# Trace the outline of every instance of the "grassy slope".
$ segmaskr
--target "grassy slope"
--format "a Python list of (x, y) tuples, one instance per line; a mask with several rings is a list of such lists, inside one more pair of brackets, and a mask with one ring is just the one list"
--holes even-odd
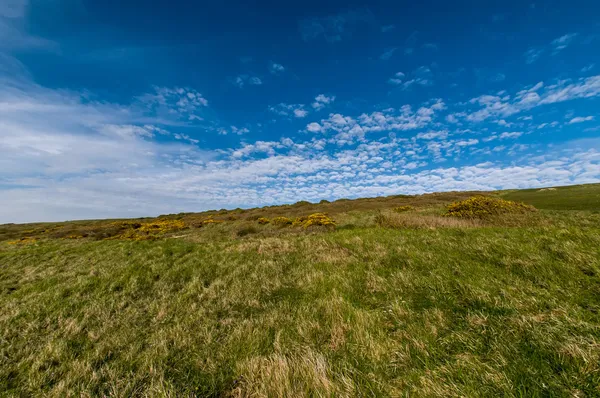
[(569, 210), (600, 210), (600, 184), (589, 184), (585, 185), (578, 185), (552, 188), (548, 189), (534, 189), (507, 191), (501, 193), (502, 198), (509, 200), (526, 202), (540, 209)]
[(435, 216), (436, 208), (405, 216), (401, 223), (411, 228), (383, 228), (372, 223), (378, 210), (369, 209), (335, 216), (342, 228), (328, 233), (287, 233), (266, 228), (239, 238), (237, 231), (249, 227), (246, 220), (180, 232), (176, 238), (142, 242), (48, 239), (24, 246), (0, 244), (0, 394), (123, 396), (401, 396), (585, 396), (600, 396), (600, 214), (588, 211), (541, 211), (523, 226), (503, 227), (446, 224)]

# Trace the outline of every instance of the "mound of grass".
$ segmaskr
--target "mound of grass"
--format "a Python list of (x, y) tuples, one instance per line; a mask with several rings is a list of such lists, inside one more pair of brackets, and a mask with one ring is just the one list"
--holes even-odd
[(445, 215), (450, 217), (469, 218), (486, 218), (499, 215), (532, 212), (536, 210), (533, 206), (518, 202), (515, 202), (493, 197), (480, 195), (461, 201), (452, 203), (447, 206)]

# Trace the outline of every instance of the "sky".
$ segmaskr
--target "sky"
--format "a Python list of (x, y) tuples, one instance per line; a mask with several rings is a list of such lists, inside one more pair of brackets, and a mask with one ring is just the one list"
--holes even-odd
[(0, 0), (0, 223), (152, 216), (162, 214), (336, 199), (459, 190), (493, 190), (600, 182), (600, 4), (596, 1), (360, 1), (247, 2), (229, 0), (217, 2), (114, 0)]

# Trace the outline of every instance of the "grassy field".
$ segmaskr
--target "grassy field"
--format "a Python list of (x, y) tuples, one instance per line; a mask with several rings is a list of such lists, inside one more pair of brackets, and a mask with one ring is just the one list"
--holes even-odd
[(501, 192), (501, 196), (509, 200), (526, 202), (540, 209), (567, 210), (600, 210), (600, 189), (597, 184), (589, 184), (587, 185), (580, 185), (540, 189), (517, 190)]
[[(600, 396), (600, 184), (548, 190), (504, 191), (488, 195), (533, 204), (539, 211), (477, 218), (445, 217), (447, 204), (471, 197), (474, 193), (451, 193), (292, 205), (259, 209), (218, 211), (127, 221), (118, 220), (0, 226), (0, 396), (230, 397), (483, 396), (554, 396), (585, 397)], [(304, 216), (325, 211), (337, 226), (274, 225), (274, 218)]]

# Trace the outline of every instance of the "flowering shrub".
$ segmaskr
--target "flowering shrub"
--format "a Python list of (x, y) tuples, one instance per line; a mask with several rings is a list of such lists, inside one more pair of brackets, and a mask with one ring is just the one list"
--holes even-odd
[(335, 222), (328, 216), (324, 213), (316, 213), (308, 216), (300, 217), (295, 219), (292, 225), (295, 226), (300, 226), (306, 228), (313, 226), (318, 226), (335, 227)]
[(12, 245), (23, 245), (32, 244), (37, 242), (37, 239), (29, 237), (23, 237), (18, 240), (6, 242), (9, 244)]
[(112, 223), (112, 226), (120, 227), (122, 231), (116, 235), (112, 236), (106, 239), (118, 239), (133, 240), (137, 241), (154, 239), (166, 233), (173, 232), (184, 229), (188, 226), (181, 220), (170, 220), (161, 219), (145, 223), (133, 222), (127, 221)]
[(258, 224), (263, 225), (269, 224), (270, 222), (270, 220), (264, 217), (260, 217), (257, 221), (258, 221)]
[(158, 220), (151, 222), (142, 224), (137, 230), (141, 233), (156, 234), (163, 234), (169, 232), (180, 230), (186, 228), (185, 223), (181, 220)]
[(393, 211), (400, 213), (414, 210), (415, 209), (414, 207), (409, 205), (404, 205), (406, 206), (401, 206), (393, 208)]
[(285, 226), (290, 225), (292, 224), (292, 220), (286, 217), (279, 216), (281, 217), (276, 217), (271, 220), (271, 224), (278, 226)]
[(219, 220), (214, 220), (213, 218), (209, 218), (207, 219), (202, 221), (201, 223), (204, 227), (205, 225), (218, 224), (222, 223), (225, 221)]
[(447, 207), (445, 216), (468, 218), (483, 218), (491, 216), (509, 213), (523, 213), (537, 211), (534, 207), (523, 203), (504, 200), (499, 198), (484, 196), (475, 196), (468, 199), (450, 204)]

